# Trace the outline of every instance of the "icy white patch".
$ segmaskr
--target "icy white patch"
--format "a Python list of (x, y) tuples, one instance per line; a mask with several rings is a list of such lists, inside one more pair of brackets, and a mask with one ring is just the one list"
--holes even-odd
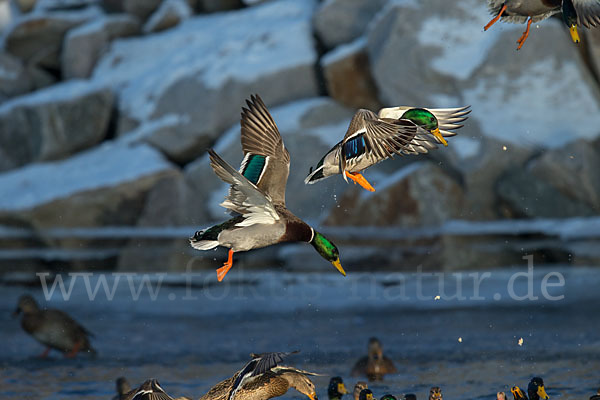
[(114, 41), (108, 53), (99, 61), (93, 75), (93, 80), (109, 83), (118, 91), (121, 107), (129, 115), (139, 120), (144, 120), (151, 116), (158, 100), (166, 89), (186, 77), (195, 77), (207, 88), (217, 89), (229, 81), (251, 82), (261, 77), (268, 77), (282, 70), (289, 69), (302, 65), (312, 65), (317, 58), (313, 44), (311, 22), (315, 1), (280, 0), (234, 12), (218, 13), (191, 18), (172, 29), (146, 37), (121, 39)]
[(98, 84), (92, 84), (88, 81), (80, 80), (71, 80), (66, 82), (60, 83), (31, 93), (23, 96), (20, 96), (5, 103), (0, 106), (0, 113), (7, 112), (15, 107), (22, 106), (35, 106), (48, 103), (56, 103), (66, 101), (70, 101), (96, 92), (103, 87)]
[(480, 152), (481, 144), (480, 140), (463, 136), (458, 136), (452, 139), (452, 148), (455, 153), (463, 160), (476, 156)]
[(317, 137), (321, 141), (331, 147), (338, 143), (344, 136), (348, 128), (350, 121), (351, 120), (347, 120), (334, 124), (325, 125), (312, 128), (303, 132), (311, 135)]
[(176, 127), (182, 124), (188, 123), (190, 119), (188, 115), (167, 114), (159, 118), (144, 123), (129, 133), (123, 135), (117, 139), (118, 142), (127, 143), (134, 143), (139, 142), (150, 136), (158, 130), (168, 127)]
[(0, 210), (11, 211), (27, 209), (80, 192), (116, 185), (135, 180), (148, 175), (172, 168), (172, 165), (165, 160), (158, 151), (147, 145), (131, 146), (117, 144), (113, 142), (108, 142), (92, 150), (83, 152), (68, 159), (54, 162), (37, 163), (15, 170), (0, 175), (0, 185), (3, 194), (0, 198)]
[(10, 2), (8, 1), (1, 1), (0, 4), (0, 33), (3, 33), (2, 32), (6, 26), (8, 26), (11, 21), (12, 17), (10, 6)]
[(469, 8), (464, 6), (468, 2), (458, 2), (456, 6), (462, 6), (462, 18), (443, 17), (435, 16), (425, 21), (418, 35), (419, 45), (441, 47), (442, 52), (432, 52), (431, 64), (434, 69), (441, 73), (453, 76), (459, 79), (467, 79), (482, 63), (500, 35), (502, 29), (495, 29), (482, 33), (482, 27), (489, 21), (486, 1), (472, 1)]
[(347, 56), (355, 54), (365, 50), (367, 44), (367, 40), (366, 36), (362, 36), (350, 43), (341, 45), (332, 50), (326, 54), (322, 58), (322, 65), (328, 65), (336, 62), (347, 57)]
[[(488, 135), (503, 141), (507, 141), (524, 146), (538, 146), (550, 148), (556, 148), (578, 138), (594, 139), (599, 133), (596, 127), (600, 126), (600, 107), (590, 87), (581, 81), (581, 74), (575, 61), (566, 59), (558, 63), (551, 59), (544, 59), (530, 65), (518, 76), (500, 72), (484, 82), (479, 82), (475, 88), (464, 92), (464, 97), (468, 103), (477, 105), (475, 118), (483, 118), (482, 129)], [(507, 104), (511, 107), (503, 107), (499, 113), (498, 104)]]

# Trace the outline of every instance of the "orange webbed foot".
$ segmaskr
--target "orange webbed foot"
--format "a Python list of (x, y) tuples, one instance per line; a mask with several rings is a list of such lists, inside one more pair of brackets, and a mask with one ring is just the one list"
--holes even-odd
[(346, 171), (344, 171), (346, 176), (352, 180), (355, 184), (357, 183), (365, 189), (371, 192), (375, 192), (375, 190), (365, 178), (359, 173), (353, 173)]
[(234, 251), (230, 249), (229, 252), (228, 256), (228, 260), (226, 261), (222, 267), (217, 269), (217, 277), (219, 282), (221, 282), (224, 278), (233, 265), (233, 255)]
[(528, 37), (529, 35), (530, 27), (533, 19), (529, 18), (527, 23), (527, 27), (525, 31), (524, 31), (522, 35), (517, 42), (519, 45), (517, 49), (518, 50), (520, 50), (523, 45)]
[(484, 28), (484, 31), (486, 31), (501, 18), (502, 14), (504, 13), (507, 7), (506, 4), (504, 4), (501, 9), (497, 16), (492, 19)]

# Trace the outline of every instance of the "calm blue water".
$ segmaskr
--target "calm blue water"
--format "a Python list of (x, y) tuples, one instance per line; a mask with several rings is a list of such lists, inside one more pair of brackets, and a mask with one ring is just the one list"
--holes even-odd
[[(396, 362), (399, 373), (372, 387), (377, 398), (386, 392), (397, 394), (414, 391), (423, 400), (431, 385), (441, 385), (446, 399), (494, 399), (497, 390), (507, 390), (513, 385), (525, 386), (533, 374), (543, 376), (551, 398), (586, 399), (600, 386), (600, 290), (598, 269), (574, 268), (535, 269), (530, 283), (537, 300), (514, 300), (511, 295), (525, 296), (530, 284), (523, 275), (509, 282), (518, 270), (491, 271), (482, 281), (477, 294), (472, 282), (483, 275), (420, 275), (414, 274), (354, 273), (345, 278), (337, 274), (299, 274), (232, 270), (223, 284), (217, 285), (213, 272), (189, 278), (179, 275), (147, 275), (156, 296), (149, 294), (143, 275), (108, 275), (109, 297), (101, 287), (94, 300), (90, 300), (83, 274), (75, 277), (69, 300), (65, 301), (57, 288), (47, 305), (67, 311), (97, 336), (93, 342), (99, 354), (96, 359), (84, 356), (71, 360), (54, 351), (48, 359), (37, 358), (44, 348), (27, 335), (10, 315), (19, 295), (27, 291), (46, 304), (41, 287), (25, 287), (12, 284), (0, 286), (0, 339), (3, 343), (0, 355), (0, 399), (109, 399), (114, 393), (114, 379), (124, 374), (134, 384), (155, 376), (172, 396), (185, 395), (196, 398), (243, 366), (250, 352), (301, 350), (301, 354), (291, 357), (288, 364), (327, 375), (341, 375), (351, 388), (357, 379), (348, 376), (354, 361), (365, 353), (368, 337), (379, 336), (387, 355)], [(564, 277), (564, 286), (546, 288), (550, 297), (565, 297), (557, 301), (546, 299), (541, 289), (543, 278), (551, 271)], [(320, 398), (326, 398), (328, 376), (314, 378)], [(88, 276), (90, 289), (95, 289), (100, 275)], [(303, 398), (292, 390), (284, 398)], [(66, 290), (72, 282), (65, 278)], [(558, 283), (556, 276), (547, 282)]]

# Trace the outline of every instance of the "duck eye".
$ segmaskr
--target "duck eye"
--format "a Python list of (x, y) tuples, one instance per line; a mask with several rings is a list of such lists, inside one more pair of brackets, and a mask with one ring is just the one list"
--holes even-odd
[(434, 121), (434, 117), (431, 117), (430, 120), (432, 123)]

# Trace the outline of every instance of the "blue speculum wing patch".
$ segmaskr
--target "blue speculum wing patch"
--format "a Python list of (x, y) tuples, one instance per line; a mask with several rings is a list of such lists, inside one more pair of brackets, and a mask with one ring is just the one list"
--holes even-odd
[(361, 135), (350, 140), (344, 144), (344, 154), (346, 159), (357, 157), (365, 152), (365, 141), (363, 135)]
[(254, 184), (257, 184), (259, 178), (261, 174), (266, 163), (266, 157), (262, 155), (257, 155), (251, 154), (242, 173), (242, 175)]

